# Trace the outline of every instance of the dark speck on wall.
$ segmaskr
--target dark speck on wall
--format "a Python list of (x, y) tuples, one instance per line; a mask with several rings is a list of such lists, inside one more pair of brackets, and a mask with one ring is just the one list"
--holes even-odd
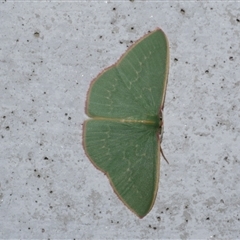
[(183, 14), (185, 14), (185, 10), (183, 9), (182, 9), (179, 11)]
[(34, 35), (34, 36), (38, 38), (40, 36), (39, 32), (35, 32)]

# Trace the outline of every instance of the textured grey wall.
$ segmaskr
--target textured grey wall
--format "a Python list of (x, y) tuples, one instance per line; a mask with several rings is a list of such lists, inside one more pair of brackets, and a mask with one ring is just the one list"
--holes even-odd
[[(0, 121), (0, 238), (105, 238), (118, 239), (143, 238), (148, 239), (171, 238), (240, 239), (240, 183), (240, 152), (239, 148), (240, 136), (240, 69), (240, 4), (236, 2), (193, 2), (172, 2), (136, 1), (56, 2), (12, 2), (5, 0), (0, 5), (0, 102), (1, 106)], [(87, 118), (84, 113), (84, 106), (87, 90), (92, 79), (103, 69), (114, 63), (134, 41), (157, 27), (162, 28), (169, 38), (171, 58), (169, 79), (165, 105), (165, 131), (162, 147), (171, 165), (162, 160), (159, 192), (153, 210), (141, 221), (125, 207), (113, 192), (106, 177), (93, 166), (84, 154), (81, 142), (81, 129), (83, 121)]]

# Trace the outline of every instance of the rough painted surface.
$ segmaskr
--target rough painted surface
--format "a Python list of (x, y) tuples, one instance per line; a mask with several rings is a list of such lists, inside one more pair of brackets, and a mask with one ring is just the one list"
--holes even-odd
[[(240, 77), (239, 66), (240, 4), (224, 2), (220, 3), (151, 3), (131, 1), (124, 3), (105, 2), (99, 3), (15, 3), (4, 1), (1, 5), (1, 26), (0, 67), (1, 71), (0, 92), (1, 99), (0, 134), (1, 138), (0, 151), (1, 155), (0, 168), (0, 238), (142, 238), (182, 238), (235, 239), (240, 237), (239, 229), (240, 217), (239, 213), (240, 175), (239, 145)], [(140, 220), (125, 208), (112, 191), (107, 180), (102, 173), (94, 169), (84, 154), (81, 144), (81, 124), (87, 118), (84, 114), (84, 103), (90, 82), (101, 70), (115, 62), (131, 42), (157, 27), (161, 27), (169, 38), (171, 55), (169, 80), (165, 104), (164, 135), (162, 146), (171, 165), (162, 162), (160, 187), (156, 202), (150, 214)]]

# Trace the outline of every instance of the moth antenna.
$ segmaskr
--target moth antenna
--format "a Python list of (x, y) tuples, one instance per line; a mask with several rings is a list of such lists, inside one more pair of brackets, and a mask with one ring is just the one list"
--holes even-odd
[(160, 145), (160, 150), (161, 154), (166, 162), (169, 164), (168, 160), (167, 159), (164, 154), (162, 149)]

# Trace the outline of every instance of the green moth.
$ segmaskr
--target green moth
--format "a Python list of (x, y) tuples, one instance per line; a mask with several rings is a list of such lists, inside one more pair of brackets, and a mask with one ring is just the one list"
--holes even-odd
[(86, 113), (91, 119), (84, 122), (83, 131), (83, 145), (87, 156), (95, 166), (97, 168), (107, 175), (114, 191), (123, 203), (138, 216), (142, 218), (150, 211), (153, 206), (158, 190), (160, 163), (161, 142), (163, 130), (163, 121), (162, 112), (164, 104), (167, 83), (169, 60), (169, 50), (167, 38), (163, 31), (158, 28), (154, 31), (144, 36), (131, 46), (115, 64), (107, 68), (98, 75), (92, 82), (88, 91), (86, 103)]

